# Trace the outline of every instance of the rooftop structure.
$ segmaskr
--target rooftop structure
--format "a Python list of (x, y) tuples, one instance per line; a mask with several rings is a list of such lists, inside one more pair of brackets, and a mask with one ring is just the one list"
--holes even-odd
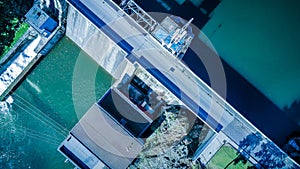
[(26, 21), (30, 26), (29, 28), (19, 41), (14, 48), (20, 48), (21, 50), (17, 52), (13, 52), (9, 54), (13, 58), (9, 62), (5, 64), (0, 72), (0, 100), (3, 100), (15, 86), (38, 60), (42, 56), (41, 51), (48, 43), (56, 33), (59, 28), (57, 22), (50, 17), (42, 10), (35, 4), (26, 14)]
[(189, 26), (193, 20), (193, 18), (187, 22), (179, 17), (173, 16), (167, 17), (160, 23), (159, 23), (140, 7), (132, 0), (124, 0), (120, 5), (120, 7), (140, 25), (149, 33), (159, 41), (163, 47), (164, 47), (169, 51), (175, 56), (181, 59), (188, 48), (194, 36), (192, 32), (192, 28)]
[[(165, 120), (165, 110), (173, 114), (172, 106), (177, 107), (184, 119), (181, 123), (188, 128), (183, 127), (183, 132), (169, 134), (168, 139), (172, 145), (175, 141), (172, 137), (176, 136), (180, 139), (190, 131), (197, 118), (184, 104), (171, 93), (165, 87), (143, 68), (135, 64), (136, 69), (132, 74), (128, 72), (124, 75), (122, 79), (114, 84), (99, 101), (93, 105), (90, 109), (71, 131), (69, 136), (60, 146), (58, 150), (76, 166), (82, 168), (95, 168), (99, 167), (120, 168), (125, 168), (132, 164), (141, 153), (146, 151), (145, 147), (149, 146), (149, 138)], [(215, 133), (201, 121), (200, 126), (206, 126), (210, 132), (199, 132), (202, 138), (199, 144), (204, 145)], [(166, 150), (169, 148), (167, 143), (161, 143), (150, 152), (159, 152), (164, 145)], [(174, 128), (182, 126), (180, 124)]]
[[(179, 60), (158, 40), (144, 27), (125, 11), (110, 0), (102, 0), (101, 2), (94, 0), (68, 0), (69, 4), (90, 21), (100, 31), (104, 33), (127, 53), (126, 60), (128, 64), (123, 74), (112, 87), (98, 102), (97, 107), (101, 112), (88, 112), (70, 132), (82, 144), (78, 147), (84, 147), (84, 152), (87, 151), (95, 155), (95, 159), (112, 168), (126, 168), (142, 153), (155, 129), (159, 128), (161, 121), (159, 120), (163, 115), (164, 110), (169, 106), (175, 106), (183, 107), (187, 110), (188, 114), (191, 114), (205, 126), (207, 126), (212, 135), (207, 134), (204, 140), (201, 144), (197, 144), (197, 148), (191, 155), (193, 161), (199, 161), (205, 166), (212, 157), (224, 143), (229, 143), (240, 152), (247, 155), (249, 161), (258, 167), (265, 166), (261, 156), (255, 155), (261, 151), (260, 147), (249, 149), (252, 145), (241, 145), (245, 139), (249, 138), (260, 141), (258, 145), (262, 145), (272, 148), (266, 150), (266, 154), (270, 151), (279, 152), (280, 158), (274, 157), (268, 160), (272, 162), (281, 161), (288, 167), (299, 167), (270, 140), (214, 91), (195, 75)], [(65, 141), (60, 145), (59, 150), (74, 163), (80, 167), (78, 164), (84, 163), (89, 156), (86, 153), (68, 154), (60, 150), (68, 143)], [(90, 129), (94, 132), (90, 135), (84, 134), (84, 130), (80, 129), (82, 134), (77, 134), (77, 129), (80, 124), (88, 127), (86, 133), (90, 133)], [(190, 124), (189, 120), (184, 120), (177, 123), (176, 127), (180, 125)], [(188, 130), (170, 130), (183, 134), (188, 134)], [(97, 153), (107, 146), (109, 151), (105, 154)], [(105, 114), (108, 119), (101, 118), (100, 114)], [(106, 124), (108, 120), (112, 122), (105, 126), (100, 126), (100, 124)], [(173, 35), (179, 29), (174, 28)], [(93, 118), (88, 118), (90, 114), (94, 114)], [(115, 131), (120, 135), (112, 135)], [(123, 139), (129, 140), (121, 143)], [(115, 157), (119, 161), (113, 161)], [(111, 131), (105, 135), (106, 131)], [(108, 141), (111, 135), (111, 141)], [(87, 168), (93, 168), (92, 165)], [(126, 135), (126, 139), (122, 137)], [(188, 141), (184, 141), (186, 145)], [(68, 152), (73, 150), (68, 149)]]
[(58, 25), (57, 22), (48, 15), (41, 9), (36, 5), (34, 5), (27, 13), (25, 16), (26, 18), (26, 22), (30, 24), (35, 30), (46, 37), (49, 37)]
[[(181, 59), (188, 48), (194, 36), (192, 32), (192, 28), (188, 26), (190, 25), (190, 24), (193, 20), (193, 18), (191, 19), (187, 22), (183, 21), (180, 17), (170, 16), (172, 17), (167, 17), (162, 21), (161, 25), (158, 25), (154, 31), (152, 33), (155, 38), (167, 49), (174, 55), (180, 58)], [(183, 25), (182, 28), (179, 24)]]
[(102, 108), (95, 103), (75, 127), (71, 130), (70, 135), (62, 144), (59, 150), (61, 152), (74, 163), (77, 167), (84, 168), (105, 168), (105, 166), (112, 168), (123, 168), (129, 165), (140, 152), (142, 148), (142, 144), (141, 141), (132, 136), (124, 127), (113, 118)]

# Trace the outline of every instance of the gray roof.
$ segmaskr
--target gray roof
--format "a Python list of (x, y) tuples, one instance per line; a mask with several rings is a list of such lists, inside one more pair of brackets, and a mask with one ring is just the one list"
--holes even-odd
[(109, 167), (114, 169), (125, 168), (128, 166), (141, 151), (143, 146), (141, 142), (132, 136), (117, 122), (113, 119), (100, 107), (95, 103), (90, 109), (71, 131), (71, 134), (75, 137), (90, 150)]

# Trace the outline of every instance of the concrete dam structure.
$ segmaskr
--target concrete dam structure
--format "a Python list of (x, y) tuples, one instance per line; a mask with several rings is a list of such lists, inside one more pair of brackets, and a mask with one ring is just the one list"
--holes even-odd
[(94, 25), (87, 19), (76, 10), (74, 8), (70, 7), (68, 11), (67, 19), (66, 36), (76, 43), (80, 48), (90, 56), (102, 67), (110, 74), (115, 78), (118, 78), (119, 74), (118, 73), (122, 72), (126, 65), (123, 62), (126, 54), (117, 44), (110, 39), (103, 33)]
[[(268, 138), (211, 88), (198, 77), (175, 56), (176, 51), (169, 49), (175, 46), (177, 42), (184, 44), (185, 38), (190, 39), (182, 29), (170, 31), (171, 33), (163, 37), (161, 43), (151, 32), (160, 25), (131, 0), (127, 1), (119, 6), (111, 0), (67, 0), (70, 5), (68, 11), (66, 35), (86, 52), (101, 66), (117, 80), (100, 100), (92, 106), (70, 132), (68, 137), (64, 140), (58, 148), (59, 152), (78, 168), (126, 168), (134, 163), (138, 163), (139, 154), (143, 152), (146, 145), (151, 144), (148, 140), (154, 132), (154, 128), (163, 123), (155, 121), (178, 108), (180, 115), (184, 116), (185, 121), (189, 126), (195, 118), (201, 125), (201, 129), (206, 127), (208, 131), (201, 130), (202, 134), (201, 141), (191, 155), (190, 162), (194, 163), (199, 162), (204, 167), (226, 142), (241, 153), (246, 154), (247, 158), (255, 167), (262, 168), (266, 166), (262, 161), (263, 157), (255, 155), (261, 152), (262, 146), (272, 147), (267, 150), (279, 152), (279, 157), (273, 157), (270, 161), (276, 163), (280, 160), (287, 167), (300, 167)], [(253, 149), (253, 145), (240, 145), (247, 137), (259, 142)], [(169, 32), (161, 27), (161, 32)], [(144, 23), (140, 23), (142, 15)], [(182, 120), (175, 128), (182, 124)]]

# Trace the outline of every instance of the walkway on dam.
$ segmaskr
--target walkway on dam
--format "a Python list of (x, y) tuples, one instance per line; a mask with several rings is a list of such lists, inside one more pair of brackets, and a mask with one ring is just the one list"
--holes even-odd
[[(150, 35), (145, 32), (141, 33), (136, 27), (128, 27), (128, 20), (132, 18), (122, 19), (114, 17), (101, 16), (97, 17), (96, 12), (91, 11), (105, 11), (107, 16), (110, 10), (102, 7), (110, 7), (106, 5), (102, 6), (96, 5), (100, 1), (86, 1), (87, 3), (74, 0), (71, 0), (70, 3), (75, 6), (80, 11), (92, 22), (105, 33), (125, 51), (129, 54), (137, 58), (131, 61), (136, 61), (140, 64), (162, 83), (174, 94), (193, 110), (200, 118), (211, 126), (215, 131), (219, 132), (223, 126), (227, 126), (233, 118), (231, 115), (223, 114), (223, 111), (211, 111), (211, 97), (207, 95), (205, 91), (200, 90), (195, 93), (195, 89), (199, 88), (199, 84), (191, 79), (183, 72), (176, 70), (172, 72), (170, 69), (179, 69), (174, 66), (176, 65), (184, 70), (184, 65), (180, 65), (180, 61), (177, 60), (167, 51)], [(99, 18), (103, 18), (105, 20), (112, 19), (105, 22)], [(125, 40), (120, 37), (131, 37)], [(87, 8), (87, 6), (96, 7), (98, 8)], [(149, 37), (153, 39), (152, 41), (148, 41)], [(116, 16), (113, 13), (108, 16)], [(112, 23), (108, 25), (104, 23)], [(93, 2), (96, 4), (90, 4)], [(161, 73), (163, 72), (169, 72), (167, 73)]]
[[(169, 85), (169, 89), (180, 99), (185, 98), (186, 102), (195, 113), (201, 112), (200, 118), (207, 123), (218, 132), (222, 132), (228, 136), (233, 141), (237, 144), (249, 134), (260, 131), (250, 123), (223, 99), (200, 79), (189, 70), (183, 63), (179, 61), (160, 45), (151, 35), (146, 32), (136, 23), (121, 10), (116, 6), (111, 6), (113, 3), (105, 3), (112, 1), (82, 0), (84, 1), (72, 0), (67, 1), (102, 31), (120, 46), (123, 50), (127, 52), (131, 61), (136, 61), (146, 68), (153, 75), (164, 83), (165, 83), (166, 87)], [(195, 105), (205, 111), (194, 108)], [(264, 136), (265, 141), (270, 141), (269, 139)], [(180, 92), (176, 90), (176, 88), (180, 89)], [(192, 100), (195, 104), (191, 102)]]
[[(235, 70), (221, 58), (226, 77), (226, 85), (227, 89), (226, 100), (245, 117), (278, 145), (281, 147), (287, 143), (287, 139), (294, 131), (300, 131), (300, 125), (297, 124), (295, 120), (284, 111), (280, 109), (270, 100), (243, 77), (240, 73)], [(140, 5), (145, 11), (163, 13), (170, 13), (174, 15), (183, 17), (187, 20), (192, 17), (196, 20), (192, 22), (200, 29), (203, 27), (207, 20), (200, 15), (196, 15), (194, 14), (200, 10), (197, 8), (188, 13), (184, 13), (185, 9), (195, 8), (192, 3), (187, 1), (182, 5), (176, 4), (176, 2), (171, 0), (164, 1), (172, 7), (169, 12), (157, 1), (149, 1), (145, 2), (140, 0), (136, 0), (136, 3)], [(207, 56), (203, 55), (200, 56), (190, 49), (188, 49), (182, 60), (190, 69), (208, 85), (211, 83), (207, 71), (202, 59)], [(197, 48), (204, 43), (195, 37), (191, 45), (193, 49)], [(272, 118), (269, 117), (271, 113)], [(215, 88), (214, 90), (219, 93)], [(194, 32), (196, 36), (198, 34)]]

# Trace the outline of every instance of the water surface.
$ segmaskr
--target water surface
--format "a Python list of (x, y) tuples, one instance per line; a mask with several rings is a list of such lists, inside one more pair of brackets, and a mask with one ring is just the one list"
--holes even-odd
[(27, 77), (16, 90), (12, 95), (14, 100), (10, 112), (6, 114), (1, 114), (0, 149), (0, 168), (36, 168), (51, 169), (56, 168), (60, 169), (67, 168), (73, 168), (72, 164), (65, 164), (63, 156), (56, 150), (59, 145), (67, 135), (69, 130), (77, 123), (80, 118), (96, 100), (100, 98), (110, 86), (113, 79), (106, 71), (99, 67), (93, 60), (71, 41), (65, 36), (55, 47), (38, 65)]

